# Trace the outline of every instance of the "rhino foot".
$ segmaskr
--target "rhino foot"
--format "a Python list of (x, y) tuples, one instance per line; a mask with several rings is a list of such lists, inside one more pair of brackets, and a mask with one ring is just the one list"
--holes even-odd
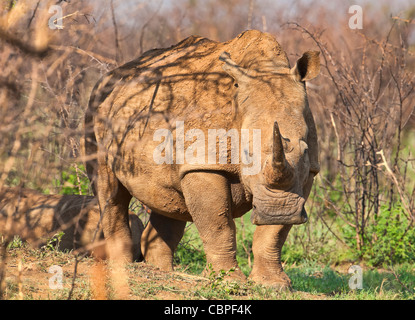
[(287, 276), (285, 272), (281, 272), (279, 273), (274, 275), (252, 274), (249, 277), (249, 279), (259, 284), (276, 289), (278, 291), (291, 291), (292, 287), (290, 278)]

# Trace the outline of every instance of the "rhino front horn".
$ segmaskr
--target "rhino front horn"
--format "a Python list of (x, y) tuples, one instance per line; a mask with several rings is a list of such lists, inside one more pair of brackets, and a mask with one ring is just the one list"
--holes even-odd
[(280, 171), (284, 169), (286, 161), (284, 151), (281, 134), (279, 128), (277, 121), (274, 122), (273, 133), (273, 151), (272, 164), (274, 168)]
[(273, 128), (273, 137), (272, 156), (272, 160), (270, 165), (269, 163), (265, 169), (265, 176), (267, 181), (269, 185), (278, 185), (288, 183), (292, 177), (292, 172), (291, 168), (286, 160), (283, 144), (282, 138), (277, 121), (275, 121)]

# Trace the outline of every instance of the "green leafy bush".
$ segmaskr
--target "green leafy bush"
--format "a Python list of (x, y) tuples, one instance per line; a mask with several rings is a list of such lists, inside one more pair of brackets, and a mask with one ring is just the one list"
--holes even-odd
[(186, 229), (186, 231), (175, 253), (174, 260), (174, 264), (176, 265), (176, 269), (194, 274), (199, 274), (205, 269), (206, 265), (206, 257), (203, 249), (203, 245), (196, 228), (193, 224), (189, 224)]
[(67, 170), (62, 171), (61, 175), (61, 179), (55, 179), (54, 186), (60, 190), (59, 194), (80, 194), (80, 190), (82, 195), (88, 195), (89, 191), (90, 181), (85, 173), (85, 169), (83, 165), (78, 165), (77, 168), (74, 166), (72, 166)]
[[(380, 212), (366, 228), (363, 246), (358, 250), (356, 250), (356, 254), (368, 264), (372, 266), (387, 265), (408, 262), (413, 262), (415, 259), (415, 230), (405, 215), (402, 207), (398, 204), (391, 208), (384, 206), (381, 208)], [(356, 248), (356, 242), (355, 231), (350, 226), (344, 229), (344, 237), (346, 241), (352, 248)]]

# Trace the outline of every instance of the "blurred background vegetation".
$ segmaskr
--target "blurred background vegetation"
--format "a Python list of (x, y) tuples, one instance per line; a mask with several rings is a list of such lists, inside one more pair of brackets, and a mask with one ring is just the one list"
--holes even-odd
[[(25, 186), (45, 193), (76, 194), (92, 194), (82, 159), (83, 118), (92, 87), (103, 74), (137, 57), (147, 50), (172, 45), (193, 34), (219, 41), (227, 41), (247, 29), (256, 29), (272, 33), (285, 50), (292, 65), (307, 49), (321, 50), (322, 74), (308, 85), (309, 100), (318, 130), (321, 168), (307, 205), (310, 218), (309, 223), (293, 227), (283, 251), (283, 263), (290, 265), (304, 261), (317, 261), (324, 264), (361, 263), (373, 266), (413, 263), (415, 258), (414, 203), (415, 170), (414, 165), (415, 118), (413, 111), (415, 104), (414, 79), (415, 73), (415, 4), (409, 1), (308, 1), (234, 0), (117, 1), (77, 0), (68, 1), (0, 0), (0, 186)], [(190, 225), (177, 253), (177, 262), (183, 270), (198, 272), (204, 267), (204, 255), (194, 226)], [(248, 215), (238, 220), (238, 258), (244, 272), (248, 272), (253, 260), (251, 250), (253, 229)], [(363, 7), (363, 29), (349, 29), (349, 9), (353, 3)], [(46, 26), (55, 12), (48, 12), (52, 4), (62, 7), (62, 29), (51, 29)], [(133, 205), (145, 223), (147, 218), (139, 203)]]

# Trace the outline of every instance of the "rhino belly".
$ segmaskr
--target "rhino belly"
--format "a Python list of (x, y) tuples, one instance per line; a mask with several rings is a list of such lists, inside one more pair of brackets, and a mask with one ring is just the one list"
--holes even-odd
[(153, 211), (165, 216), (182, 221), (193, 221), (187, 209), (184, 198), (180, 191), (179, 186), (172, 182), (172, 173), (168, 171), (164, 172), (157, 172), (151, 171), (149, 172), (132, 177), (126, 177), (119, 173), (117, 177), (130, 193), (134, 197)]

